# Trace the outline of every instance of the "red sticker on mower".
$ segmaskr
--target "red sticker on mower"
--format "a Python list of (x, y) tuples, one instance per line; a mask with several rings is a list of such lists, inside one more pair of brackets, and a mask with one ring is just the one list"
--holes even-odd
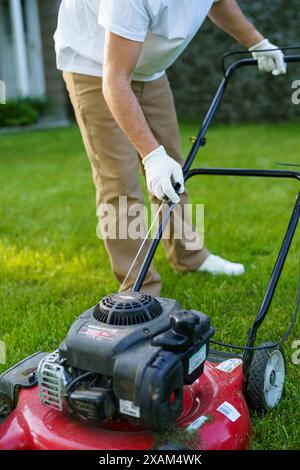
[(93, 339), (98, 340), (113, 340), (120, 332), (119, 330), (115, 329), (109, 329), (100, 327), (96, 327), (92, 325), (88, 325), (90, 326), (85, 326), (80, 329), (79, 334), (81, 334)]

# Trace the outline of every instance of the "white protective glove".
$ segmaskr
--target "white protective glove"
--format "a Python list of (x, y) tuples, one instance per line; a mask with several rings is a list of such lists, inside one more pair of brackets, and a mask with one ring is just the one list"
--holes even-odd
[[(284, 60), (284, 53), (280, 50), (273, 50), (278, 47), (270, 43), (268, 39), (265, 39), (249, 49), (254, 59), (258, 60), (258, 66), (260, 71), (267, 72), (272, 72), (273, 76), (277, 76), (282, 74), (286, 74), (287, 70), (287, 65)], [(265, 52), (259, 52), (263, 50)]]
[(181, 186), (178, 194), (182, 194), (184, 191), (184, 179), (181, 166), (172, 158), (167, 154), (163, 146), (161, 146), (149, 154), (142, 160), (145, 170), (146, 175), (147, 187), (150, 193), (162, 201), (166, 197), (174, 203), (178, 203), (180, 200), (173, 187), (178, 182)]

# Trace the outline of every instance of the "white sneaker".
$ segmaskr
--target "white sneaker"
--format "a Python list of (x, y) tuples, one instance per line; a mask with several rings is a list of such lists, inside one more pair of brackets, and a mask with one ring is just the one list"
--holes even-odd
[(239, 276), (245, 273), (245, 269), (244, 265), (238, 263), (234, 263), (226, 260), (218, 256), (211, 254), (198, 269), (199, 272), (207, 272), (213, 275)]

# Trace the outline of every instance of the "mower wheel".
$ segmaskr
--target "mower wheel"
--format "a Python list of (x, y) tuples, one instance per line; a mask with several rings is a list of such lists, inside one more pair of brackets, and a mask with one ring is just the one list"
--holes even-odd
[(286, 362), (283, 348), (272, 343), (264, 343), (259, 347), (269, 347), (266, 349), (256, 350), (253, 356), (249, 371), (247, 390), (247, 395), (250, 407), (260, 411), (267, 411), (275, 408), (283, 397), (286, 372)]

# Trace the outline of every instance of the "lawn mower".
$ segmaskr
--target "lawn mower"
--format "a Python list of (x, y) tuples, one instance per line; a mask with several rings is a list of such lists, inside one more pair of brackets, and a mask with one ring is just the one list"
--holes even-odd
[[(295, 324), (300, 304), (300, 292), (291, 324), (284, 338), (276, 343), (255, 344), (258, 331), (267, 314), (298, 224), (300, 212), (300, 193), (298, 193), (287, 230), (259, 311), (249, 331), (245, 346), (225, 344), (212, 339), (215, 332), (207, 315), (195, 310), (187, 310), (174, 299), (156, 298), (142, 292), (142, 286), (167, 222), (175, 206), (169, 201), (165, 201), (165, 211), (136, 278), (131, 292), (119, 292), (105, 297), (96, 305), (79, 316), (71, 327), (66, 337), (57, 350), (51, 353), (36, 353), (11, 368), (0, 376), (0, 449), (5, 450), (179, 450), (187, 449), (206, 450), (249, 449), (252, 432), (249, 408), (265, 411), (275, 408), (283, 397), (286, 369), (282, 344)], [(242, 57), (224, 68), (224, 76), (182, 170), (186, 181), (195, 176), (216, 175), (227, 176), (300, 179), (300, 173), (295, 171), (224, 168), (191, 168), (198, 150), (206, 144), (205, 136), (232, 76), (239, 68), (257, 65), (257, 60)], [(286, 55), (286, 63), (300, 62), (300, 55)]]

